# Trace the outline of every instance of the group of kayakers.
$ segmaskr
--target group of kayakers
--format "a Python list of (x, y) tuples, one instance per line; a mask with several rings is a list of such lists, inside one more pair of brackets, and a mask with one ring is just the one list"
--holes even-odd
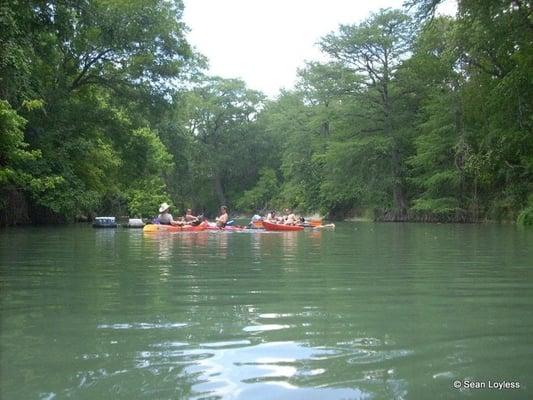
[(303, 217), (299, 217), (294, 214), (293, 210), (289, 209), (290, 208), (285, 208), (283, 214), (279, 214), (274, 210), (270, 210), (264, 218), (259, 215), (255, 215), (252, 219), (252, 225), (256, 222), (262, 220), (272, 223), (286, 225), (299, 225), (305, 223), (305, 219)]
[[(203, 215), (197, 216), (193, 215), (192, 209), (188, 208), (184, 216), (179, 218), (175, 220), (170, 212), (170, 206), (167, 202), (160, 204), (159, 210), (159, 214), (156, 220), (157, 223), (166, 225), (183, 226), (190, 225), (195, 226), (200, 224), (205, 220)], [(215, 221), (217, 226), (221, 228), (225, 227), (229, 219), (228, 210), (227, 206), (220, 206), (219, 214)]]
[[(302, 217), (295, 214), (291, 208), (285, 208), (283, 212), (278, 214), (276, 210), (269, 211), (266, 216), (254, 215), (248, 227), (255, 227), (258, 222), (265, 221), (273, 224), (293, 226), (306, 226), (306, 220)], [(174, 219), (170, 211), (170, 205), (165, 202), (160, 205), (159, 210), (159, 214), (155, 222), (164, 225), (185, 226), (189, 225), (196, 226), (202, 223), (205, 219), (203, 215), (195, 216), (191, 208), (187, 208), (184, 216)], [(229, 220), (228, 207), (224, 205), (219, 208), (219, 213), (215, 220), (216, 227), (223, 228), (227, 225)]]

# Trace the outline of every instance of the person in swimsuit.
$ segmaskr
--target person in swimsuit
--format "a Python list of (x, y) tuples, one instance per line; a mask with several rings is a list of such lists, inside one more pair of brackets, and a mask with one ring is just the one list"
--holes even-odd
[(216, 219), (216, 223), (217, 227), (221, 228), (225, 227), (228, 221), (229, 217), (228, 212), (228, 208), (225, 206), (221, 206), (220, 209), (220, 214)]

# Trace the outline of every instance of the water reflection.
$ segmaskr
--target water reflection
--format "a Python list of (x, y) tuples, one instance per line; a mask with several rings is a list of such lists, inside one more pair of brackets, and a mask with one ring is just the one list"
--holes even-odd
[(217, 231), (212, 231), (210, 235), (210, 239), (215, 243), (213, 247), (217, 252), (213, 255), (224, 260), (228, 258), (228, 246), (229, 238), (235, 234), (233, 232)]
[(161, 232), (148, 235), (143, 235), (142, 239), (147, 251), (155, 252), (160, 260), (166, 261), (170, 260), (174, 253), (174, 248), (176, 241), (176, 235), (171, 234), (167, 232)]
[(181, 262), (185, 264), (196, 265), (197, 263), (196, 255), (204, 253), (209, 243), (209, 232), (162, 232), (148, 235), (143, 235), (142, 239), (144, 244), (151, 252), (155, 251), (158, 255), (159, 259), (165, 261)]
[[(362, 389), (354, 388), (337, 388), (334, 383), (323, 386), (323, 376), (328, 370), (313, 365), (322, 362), (335, 351), (327, 349), (314, 349), (301, 343), (283, 342), (260, 343), (243, 346), (243, 342), (227, 341), (229, 342), (205, 343), (194, 348), (184, 349), (176, 349), (173, 345), (155, 344), (157, 352), (144, 352), (140, 355), (144, 360), (144, 365), (152, 365), (152, 360), (166, 359), (178, 364), (184, 363), (188, 365), (179, 374), (195, 377), (191, 389), (191, 398), (228, 398), (237, 399), (260, 398), (313, 398), (350, 399), (364, 399), (370, 397), (370, 393)], [(290, 354), (290, 356), (282, 356), (276, 354)]]
[(131, 329), (166, 329), (181, 328), (187, 326), (187, 323), (140, 323), (123, 323), (105, 324), (101, 324), (96, 327), (99, 329), (128, 330)]

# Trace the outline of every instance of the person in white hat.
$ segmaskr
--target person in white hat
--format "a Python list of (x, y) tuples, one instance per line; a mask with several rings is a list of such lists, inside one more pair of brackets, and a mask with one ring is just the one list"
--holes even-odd
[(160, 213), (158, 217), (158, 220), (160, 224), (171, 225), (183, 225), (183, 222), (179, 221), (175, 221), (172, 216), (169, 212), (170, 205), (165, 202), (160, 205), (159, 210)]

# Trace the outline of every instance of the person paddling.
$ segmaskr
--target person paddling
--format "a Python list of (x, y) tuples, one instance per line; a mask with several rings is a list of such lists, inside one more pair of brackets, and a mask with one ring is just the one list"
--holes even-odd
[(255, 227), (262, 219), (261, 215), (255, 214), (252, 218), (249, 224), (248, 225), (249, 228)]
[(184, 220), (186, 224), (195, 225), (198, 221), (199, 223), (199, 218), (196, 216), (192, 214), (192, 209), (188, 208), (185, 215)]
[(271, 210), (267, 215), (265, 219), (267, 222), (276, 223), (278, 222), (276, 216), (276, 212), (273, 210)]
[(286, 216), (285, 223), (287, 225), (296, 225), (298, 222), (298, 220), (294, 213), (290, 209), (286, 208), (288, 209), (285, 209)]
[(228, 221), (229, 217), (228, 212), (228, 208), (224, 205), (220, 207), (220, 214), (216, 219), (216, 223), (217, 227), (221, 228), (225, 227)]
[(160, 213), (157, 219), (160, 224), (167, 225), (183, 225), (183, 222), (179, 221), (175, 221), (170, 213), (169, 214), (170, 205), (165, 202), (160, 205), (159, 210)]

